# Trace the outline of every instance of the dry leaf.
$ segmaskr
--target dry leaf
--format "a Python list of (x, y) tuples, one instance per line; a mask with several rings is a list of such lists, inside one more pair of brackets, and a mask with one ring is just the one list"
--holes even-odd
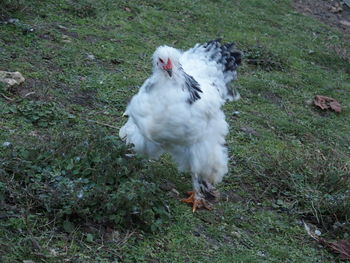
[(335, 252), (339, 254), (340, 259), (345, 260), (350, 260), (350, 240), (338, 240), (340, 241), (331, 242), (328, 244), (331, 249)]
[(131, 9), (127, 7), (125, 7), (124, 10), (128, 12), (131, 12)]
[(314, 104), (323, 110), (330, 109), (338, 113), (342, 111), (342, 108), (339, 102), (332, 98), (324, 96), (318, 95), (316, 95), (313, 102)]
[(338, 254), (340, 259), (343, 260), (350, 260), (350, 240), (341, 240), (330, 242), (320, 237), (313, 233), (308, 225), (304, 222), (303, 221), (304, 227), (309, 236), (320, 243), (324, 246), (330, 249), (334, 252)]

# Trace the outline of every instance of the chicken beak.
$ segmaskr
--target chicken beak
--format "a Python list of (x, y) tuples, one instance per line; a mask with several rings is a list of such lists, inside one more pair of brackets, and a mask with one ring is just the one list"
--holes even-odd
[(172, 77), (172, 69), (166, 69), (166, 71), (169, 75), (169, 77)]

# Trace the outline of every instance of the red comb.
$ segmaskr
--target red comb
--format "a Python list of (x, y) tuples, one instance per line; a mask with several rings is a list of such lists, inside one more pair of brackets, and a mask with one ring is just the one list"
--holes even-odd
[(168, 57), (167, 63), (163, 68), (166, 70), (168, 70), (172, 69), (172, 63), (170, 59)]

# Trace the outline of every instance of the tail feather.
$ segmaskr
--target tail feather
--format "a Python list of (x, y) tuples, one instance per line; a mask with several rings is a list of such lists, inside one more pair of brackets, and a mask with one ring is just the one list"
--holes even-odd
[(235, 71), (239, 65), (240, 65), (242, 60), (242, 56), (241, 52), (235, 49), (235, 44), (234, 42), (230, 43), (227, 43), (223, 45), (220, 43), (221, 39), (219, 37), (218, 39), (212, 40), (203, 45), (205, 49), (205, 51), (211, 53), (210, 59), (215, 61), (219, 64), (223, 64), (223, 71), (228, 73), (231, 72)]
[(236, 70), (238, 66), (242, 63), (242, 53), (235, 48), (235, 44), (234, 42), (223, 44), (221, 44), (221, 38), (217, 38), (219, 39), (212, 40), (203, 45), (205, 52), (208, 52), (210, 54), (209, 59), (213, 61), (222, 66), (222, 69), (224, 76), (227, 89), (227, 99), (232, 101), (233, 100), (239, 100), (240, 96), (237, 90), (228, 83), (236, 79)]
[(189, 56), (191, 62), (191, 55), (194, 55), (209, 66), (214, 66), (223, 82), (224, 86), (218, 89), (221, 96), (226, 100), (237, 100), (240, 98), (239, 93), (234, 89), (230, 83), (231, 81), (236, 80), (237, 76), (236, 68), (241, 64), (242, 60), (242, 53), (236, 49), (234, 42), (229, 43), (221, 44), (221, 37), (207, 42), (203, 44), (197, 44), (191, 49), (184, 53)]

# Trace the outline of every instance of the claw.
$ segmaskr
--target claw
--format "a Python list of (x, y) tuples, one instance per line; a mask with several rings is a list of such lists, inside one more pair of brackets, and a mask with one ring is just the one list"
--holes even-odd
[(205, 199), (196, 199), (195, 197), (195, 193), (194, 191), (190, 191), (186, 194), (190, 196), (189, 197), (181, 200), (182, 202), (192, 204), (192, 211), (193, 213), (198, 209), (196, 208), (201, 208), (203, 207), (209, 210), (212, 210), (212, 208), (209, 204)]

